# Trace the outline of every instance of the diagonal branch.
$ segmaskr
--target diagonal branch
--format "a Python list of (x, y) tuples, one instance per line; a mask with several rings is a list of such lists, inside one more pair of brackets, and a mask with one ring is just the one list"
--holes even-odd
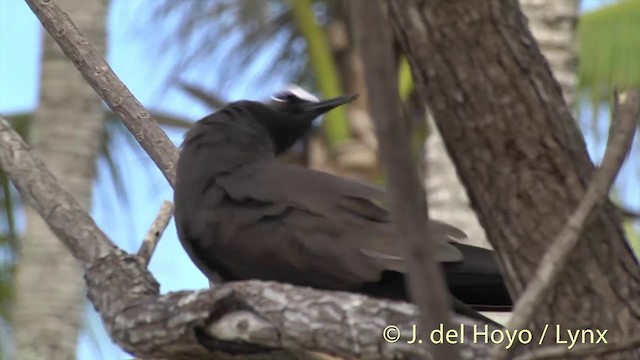
[(65, 12), (58, 7), (55, 1), (35, 0), (26, 0), (26, 2), (41, 22), (43, 26), (62, 49), (66, 56), (70, 59), (86, 80), (106, 103), (113, 112), (118, 115), (125, 125), (162, 172), (165, 177), (173, 187), (175, 177), (175, 168), (178, 155), (177, 149), (150, 114), (119, 79), (101, 55), (83, 35), (73, 23)]
[(165, 200), (161, 206), (161, 207), (156, 218), (151, 225), (138, 251), (137, 255), (148, 265), (157, 245), (173, 214), (173, 204), (170, 202)]
[[(447, 330), (451, 324), (449, 314), (451, 310), (447, 302), (447, 292), (443, 276), (436, 262), (436, 240), (429, 238), (428, 210), (425, 193), (420, 181), (416, 165), (411, 154), (409, 132), (402, 120), (403, 115), (397, 87), (397, 73), (394, 65), (391, 30), (379, 1), (352, 0), (350, 10), (353, 19), (357, 42), (362, 55), (366, 81), (370, 112), (375, 122), (375, 126), (380, 145), (380, 155), (384, 165), (388, 182), (388, 189), (392, 202), (392, 213), (401, 236), (405, 241), (401, 242), (405, 249), (405, 257), (408, 270), (408, 285), (411, 296), (420, 309), (420, 324), (426, 329), (434, 329), (442, 325)], [(434, 359), (458, 359), (457, 349), (451, 346), (444, 345), (433, 347)]]
[[(514, 331), (524, 328), (531, 320), (538, 307), (559, 278), (580, 238), (581, 233), (587, 221), (596, 210), (603, 204), (616, 177), (630, 149), (635, 132), (636, 120), (640, 115), (640, 95), (637, 90), (630, 90), (615, 98), (613, 116), (610, 129), (608, 143), (602, 163), (593, 176), (584, 196), (578, 207), (569, 219), (543, 257), (532, 280), (514, 307), (513, 314), (506, 331)], [(495, 347), (495, 360), (506, 359), (509, 349), (502, 347)]]

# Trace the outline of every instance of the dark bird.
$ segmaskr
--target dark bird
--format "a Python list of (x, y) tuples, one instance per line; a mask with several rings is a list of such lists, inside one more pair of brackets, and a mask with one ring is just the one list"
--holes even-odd
[[(239, 101), (231, 103), (215, 113), (200, 120), (187, 132), (179, 158), (175, 187), (175, 221), (180, 241), (192, 260), (207, 277), (227, 281), (254, 279), (269, 280), (322, 289), (348, 291), (397, 300), (408, 300), (403, 277), (405, 269), (397, 232), (385, 207), (385, 192), (377, 187), (325, 173), (283, 163), (276, 158), (312, 129), (314, 119), (334, 108), (353, 100), (355, 95), (320, 101), (300, 88), (294, 87), (273, 96), (272, 102)], [(512, 303), (492, 251), (459, 243), (452, 240), (467, 237), (461, 230), (442, 222), (430, 220), (431, 237), (438, 243), (436, 258), (441, 262), (456, 312), (487, 320), (474, 310), (509, 310)]]

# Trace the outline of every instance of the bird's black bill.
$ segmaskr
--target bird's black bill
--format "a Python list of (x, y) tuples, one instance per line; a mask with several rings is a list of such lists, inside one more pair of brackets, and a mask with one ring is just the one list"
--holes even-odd
[(306, 112), (312, 112), (318, 116), (327, 112), (334, 108), (344, 104), (352, 101), (358, 97), (358, 95), (351, 95), (347, 96), (342, 96), (331, 99), (314, 102), (307, 103), (303, 105), (303, 110)]

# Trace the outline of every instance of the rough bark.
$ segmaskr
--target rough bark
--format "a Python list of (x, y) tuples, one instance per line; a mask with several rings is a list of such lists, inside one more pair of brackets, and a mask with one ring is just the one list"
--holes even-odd
[[(26, 232), (22, 239), (16, 275), (16, 300), (13, 321), (15, 333), (15, 355), (17, 359), (74, 359), (78, 334), (83, 321), (85, 293), (81, 270), (77, 263), (34, 209), (26, 207)], [(60, 180), (61, 186), (69, 191), (85, 211), (91, 207), (91, 196), (97, 156), (99, 152), (104, 130), (102, 104), (100, 99), (85, 81), (50, 36), (45, 33), (41, 63), (40, 102), (30, 128), (30, 135), (35, 152), (50, 166), (51, 170)], [(105, 53), (105, 26), (106, 10), (104, 0), (60, 0), (61, 5), (66, 7), (98, 51)]]
[[(608, 195), (621, 167), (629, 153), (635, 133), (637, 119), (640, 117), (640, 93), (633, 88), (621, 95), (619, 100), (616, 93), (614, 104), (614, 116), (609, 132), (609, 139), (603, 160), (592, 177), (580, 203), (556, 237), (548, 247), (526, 289), (521, 295), (514, 307), (512, 316), (505, 331), (516, 331), (530, 323), (542, 302), (546, 299), (550, 289), (557, 283), (567, 266), (568, 261), (580, 240), (580, 236), (586, 224), (608, 199)], [(496, 349), (494, 360), (505, 360), (508, 355), (508, 349), (500, 350)]]
[[(555, 0), (520, 0), (522, 10), (529, 20), (529, 26), (541, 52), (545, 56), (556, 79), (560, 83), (566, 103), (571, 110), (575, 103), (577, 80), (577, 48), (576, 29), (578, 18), (578, 0), (559, 1)], [(434, 130), (427, 139), (427, 161), (432, 169), (427, 179), (427, 185), (431, 215), (435, 218), (443, 219), (461, 228), (467, 233), (470, 244), (490, 248), (485, 231), (481, 226), (475, 213), (470, 207), (470, 203), (464, 187), (460, 181), (440, 135), (430, 117), (430, 130)]]
[[(529, 20), (529, 26), (556, 79), (561, 85), (565, 100), (570, 109), (574, 108), (577, 80), (577, 48), (576, 29), (578, 18), (578, 0), (561, 1), (553, 0), (520, 0), (522, 10)], [(431, 116), (429, 119), (429, 127), (431, 131), (426, 143), (426, 156), (428, 165), (431, 169), (426, 184), (429, 200), (430, 214), (433, 218), (444, 220), (462, 229), (467, 233), (469, 244), (488, 248), (492, 248), (476, 214), (471, 207), (466, 191), (460, 180), (442, 139)], [(490, 313), (491, 318), (502, 323), (508, 320), (510, 313)]]
[[(395, 32), (408, 56), (418, 91), (432, 113), (468, 193), (493, 246), (497, 251), (512, 292), (516, 297), (523, 292), (545, 250), (580, 201), (593, 171), (583, 139), (564, 102), (561, 91), (527, 27), (517, 0), (460, 1), (386, 0)], [(562, 278), (528, 328), (540, 331), (546, 324), (559, 324), (565, 329), (608, 329), (608, 341), (640, 332), (640, 268), (625, 238), (612, 206), (608, 203), (588, 223)], [(639, 356), (640, 348), (611, 356), (626, 359)]]
[[(162, 359), (223, 359), (219, 344), (208, 340), (231, 341), (236, 350), (275, 348), (289, 351), (264, 354), (260, 356), (296, 358), (301, 350), (331, 354), (345, 358), (390, 359), (405, 359), (427, 355), (425, 348), (406, 343), (412, 339), (412, 327), (418, 314), (415, 306), (400, 302), (381, 301), (350, 293), (327, 292), (275, 283), (254, 281), (230, 283), (211, 290), (187, 291), (159, 295), (159, 285), (146, 268), (144, 259), (127, 254), (115, 246), (73, 199), (57, 182), (41, 161), (33, 156), (26, 145), (4, 119), (0, 118), (0, 164), (23, 197), (34, 206), (73, 255), (84, 264), (89, 296), (113, 340), (124, 349), (141, 358)], [(484, 324), (475, 323), (465, 317), (455, 317), (454, 322), (464, 325), (464, 344), (459, 344), (464, 359), (486, 359), (489, 348), (486, 343), (474, 341), (473, 327), (477, 325), (481, 331), (485, 330)], [(396, 342), (386, 341), (382, 332), (390, 325), (396, 326), (401, 336)], [(225, 343), (227, 355), (231, 344)], [(489, 326), (486, 330), (497, 330)]]

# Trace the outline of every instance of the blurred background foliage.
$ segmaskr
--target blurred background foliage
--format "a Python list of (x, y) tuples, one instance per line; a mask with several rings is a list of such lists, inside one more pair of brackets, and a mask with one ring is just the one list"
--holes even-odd
[(640, 23), (640, 0), (627, 0), (618, 2), (584, 14), (580, 18), (578, 25), (579, 47), (579, 90), (589, 97), (588, 101), (592, 104), (609, 103), (614, 86), (621, 88), (638, 87), (640, 83), (640, 45), (639, 37)]

